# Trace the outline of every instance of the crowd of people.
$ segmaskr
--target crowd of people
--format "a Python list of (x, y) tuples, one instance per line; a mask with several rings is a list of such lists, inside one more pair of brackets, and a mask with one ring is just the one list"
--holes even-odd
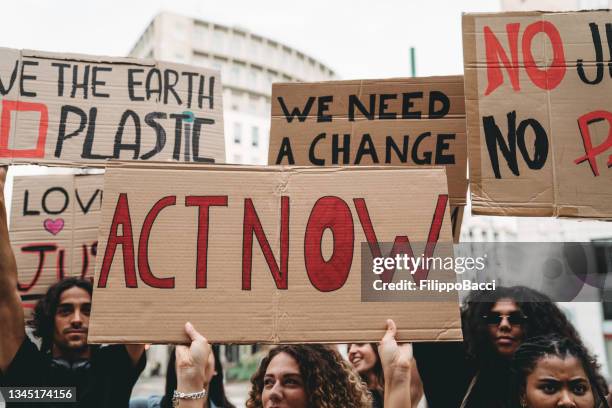
[[(548, 297), (525, 287), (498, 288), (494, 291), (472, 293), (462, 306), (464, 342), (447, 342), (398, 344), (396, 340), (396, 324), (387, 319), (387, 330), (379, 343), (349, 344), (346, 360), (335, 346), (309, 344), (301, 345), (281, 345), (271, 348), (252, 377), (246, 407), (251, 408), (330, 408), (409, 407), (426, 406), (432, 408), (550, 408), (554, 407), (604, 408), (609, 406), (607, 382), (601, 374), (597, 363), (566, 316)], [(76, 404), (59, 403), (52, 406), (132, 408), (171, 407), (199, 407), (234, 408), (225, 393), (223, 371), (218, 346), (209, 344), (204, 335), (187, 322), (184, 330), (191, 340), (190, 344), (176, 346), (169, 363), (165, 388), (158, 396), (130, 401), (131, 391), (146, 363), (145, 345), (120, 345), (94, 346), (87, 343), (92, 287), (91, 281), (69, 277), (53, 285), (38, 303), (28, 324), (32, 330), (28, 336), (18, 289), (17, 266), (9, 240), (7, 216), (3, 192), (6, 169), (0, 166), (0, 387), (76, 386)]]

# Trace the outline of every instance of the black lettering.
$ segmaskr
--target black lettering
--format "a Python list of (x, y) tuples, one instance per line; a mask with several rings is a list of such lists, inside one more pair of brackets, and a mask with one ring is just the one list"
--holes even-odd
[(374, 120), (375, 116), (376, 95), (372, 93), (369, 97), (369, 111), (361, 102), (361, 101), (357, 95), (349, 95), (349, 110), (348, 117), (349, 121), (355, 121), (355, 107), (369, 120)]
[[(156, 102), (161, 102), (162, 92), (162, 82), (160, 70), (156, 68), (154, 68), (149, 70), (146, 79), (146, 83), (145, 87), (146, 91), (146, 99), (150, 100), (152, 94), (157, 94)], [(155, 81), (155, 89), (152, 85), (153, 81)]]
[(514, 175), (518, 176), (519, 172), (516, 154), (516, 111), (512, 111), (507, 114), (508, 128), (508, 144), (506, 144), (500, 128), (496, 124), (494, 116), (487, 116), (483, 117), (483, 127), (485, 135), (485, 139), (493, 171), (496, 178), (500, 180), (501, 176), (498, 155), (498, 146), (509, 168)]
[(38, 215), (40, 215), (40, 211), (36, 210), (30, 210), (28, 209), (29, 203), (29, 190), (26, 189), (24, 195), (23, 216)]
[(144, 101), (144, 97), (140, 96), (135, 96), (134, 87), (142, 85), (142, 81), (136, 81), (134, 78), (134, 74), (139, 73), (143, 73), (145, 69), (135, 68), (129, 68), (128, 71), (128, 89), (129, 97), (131, 101)]
[(64, 79), (65, 69), (70, 67), (70, 64), (64, 63), (60, 63), (52, 62), (51, 65), (58, 68), (58, 90), (57, 95), (59, 96), (63, 96), (65, 79), (64, 81)]
[(98, 72), (112, 72), (112, 67), (100, 67), (94, 66), (92, 70), (92, 96), (97, 97), (105, 98), (109, 98), (111, 96), (107, 93), (98, 92), (97, 86), (106, 86), (106, 81), (98, 80)]
[(596, 76), (593, 80), (589, 80), (586, 75), (584, 68), (583, 59), (577, 59), (577, 71), (580, 78), (584, 83), (588, 84), (593, 85), (597, 84), (601, 82), (603, 78), (603, 53), (601, 39), (599, 32), (598, 24), (594, 23), (590, 23), (589, 25), (595, 50), (595, 57), (597, 70), (596, 72)]
[(81, 157), (86, 159), (103, 160), (109, 159), (114, 157), (111, 155), (103, 155), (93, 154), (92, 151), (95, 133), (96, 122), (97, 112), (97, 108), (93, 107), (89, 111), (89, 121), (88, 128), (83, 146)]
[(15, 63), (10, 79), (8, 87), (6, 89), (1, 79), (0, 80), (0, 94), (5, 95), (9, 93), (13, 86), (15, 82), (17, 76), (19, 61), (18, 59)]
[(339, 142), (339, 134), (332, 134), (332, 164), (339, 164), (338, 157), (341, 152), (343, 155), (342, 164), (350, 164), (350, 134), (344, 134), (342, 144), (340, 147)]
[(166, 119), (167, 117), (166, 113), (162, 112), (151, 112), (146, 115), (144, 120), (146, 124), (154, 129), (156, 134), (156, 143), (154, 148), (150, 151), (144, 154), (139, 158), (142, 160), (147, 160), (154, 156), (158, 153), (162, 151), (166, 143), (166, 134), (165, 130), (162, 125), (157, 122), (156, 123), (156, 119)]
[(283, 97), (276, 97), (279, 102), (282, 110), (287, 122), (290, 124), (297, 115), (299, 122), (304, 122), (306, 119), (310, 111), (315, 100), (315, 97), (309, 97), (304, 108), (301, 113), (297, 106), (289, 113), (288, 109), (284, 101)]
[(171, 114), (168, 116), (172, 119), (175, 119), (175, 141), (173, 153), (173, 159), (179, 162), (180, 158), (180, 150), (181, 146), (182, 134), (183, 120), (190, 119), (192, 116), (185, 114)]
[[(125, 150), (129, 150), (133, 151), (132, 159), (137, 160), (140, 153), (141, 135), (141, 126), (139, 117), (133, 110), (126, 110), (122, 115), (120, 121), (115, 137), (113, 158), (120, 158), (121, 151)], [(131, 118), (134, 127), (135, 137), (134, 143), (123, 143), (123, 136), (126, 124), (129, 118)]]
[[(449, 112), (450, 108), (450, 101), (448, 97), (442, 92), (438, 91), (431, 91), (429, 98), (429, 118), (433, 119), (442, 118)], [(436, 102), (440, 102), (442, 104), (439, 110), (435, 110)]]
[(452, 154), (444, 154), (450, 147), (448, 143), (445, 142), (448, 140), (455, 140), (455, 134), (440, 134), (437, 136), (436, 149), (436, 153), (435, 164), (447, 165), (448, 164), (455, 164), (455, 156)]
[(376, 150), (370, 135), (371, 134), (365, 133), (362, 138), (359, 146), (357, 152), (355, 160), (355, 164), (360, 164), (363, 156), (367, 154), (370, 155), (373, 164), (378, 164), (379, 162)]
[(396, 119), (396, 113), (386, 112), (386, 111), (388, 107), (387, 100), (393, 100), (397, 98), (397, 94), (381, 94), (379, 97), (379, 119)]
[(409, 93), (402, 93), (402, 119), (421, 119), (421, 111), (413, 111), (409, 110), (415, 105), (410, 99), (417, 98), (423, 99), (423, 92), (413, 92)]
[(188, 88), (187, 93), (187, 108), (191, 108), (193, 92), (193, 78), (199, 75), (197, 74), (199, 73), (191, 72), (181, 72), (181, 75), (187, 77)]
[(79, 66), (74, 64), (73, 68), (72, 83), (71, 94), (71, 98), (75, 98), (77, 89), (81, 88), (83, 91), (83, 98), (88, 99), (89, 76), (90, 70), (90, 65), (84, 65), (83, 82), (81, 83), (78, 82), (78, 74)]
[(386, 150), (385, 163), (392, 163), (391, 150), (393, 150), (401, 163), (406, 163), (408, 159), (409, 135), (404, 135), (403, 138), (402, 150), (401, 151), (395, 142), (393, 136), (386, 136)]
[[(282, 164), (282, 159), (286, 156), (289, 165), (294, 165), (295, 163), (289, 137), (283, 137), (279, 151), (275, 163), (276, 165)], [(312, 150), (312, 145), (311, 148)]]
[(332, 115), (324, 115), (324, 111), (325, 112), (329, 111), (329, 105), (333, 100), (333, 96), (329, 95), (330, 96), (324, 96), (318, 97), (318, 105), (317, 118), (317, 122), (332, 122)]
[(309, 159), (312, 164), (321, 166), (325, 165), (325, 160), (323, 159), (318, 159), (315, 155), (315, 149), (318, 142), (326, 138), (326, 133), (320, 133), (320, 134), (316, 136), (313, 140), (310, 145), (309, 152)]
[[(47, 214), (54, 215), (60, 214), (65, 211), (69, 204), (69, 198), (68, 194), (64, 188), (60, 187), (52, 187), (46, 191), (42, 197), (42, 208)], [(61, 193), (64, 197), (64, 202), (62, 206), (59, 210), (52, 210), (48, 208), (47, 203), (47, 198), (52, 192), (57, 192)]]
[(181, 105), (181, 100), (178, 94), (174, 88), (177, 85), (179, 77), (178, 73), (175, 71), (167, 68), (164, 72), (164, 104), (168, 105), (168, 97), (169, 93), (172, 93), (176, 101), (177, 105)]
[[(87, 123), (87, 116), (85, 112), (79, 108), (75, 106), (68, 105), (64, 105), (61, 109), (60, 117), (60, 121), (57, 140), (55, 152), (55, 157), (60, 158), (64, 140), (68, 139), (79, 134), (85, 127)], [(78, 129), (69, 134), (66, 134), (66, 127), (68, 116), (70, 113), (78, 115), (80, 120)]]
[[(520, 151), (526, 163), (530, 169), (537, 170), (541, 169), (544, 165), (547, 159), (548, 149), (548, 138), (545, 130), (537, 120), (533, 119), (522, 120), (517, 129), (517, 143)], [(535, 137), (533, 146), (534, 150), (534, 155), (533, 159), (530, 158), (525, 139), (525, 134), (527, 127), (532, 127)]]
[(80, 208), (81, 208), (83, 214), (87, 214), (96, 198), (101, 191), (100, 189), (96, 189), (95, 193), (93, 195), (85, 205), (83, 203), (80, 197), (78, 190), (75, 190), (75, 192), (76, 198)]
[(204, 92), (205, 76), (200, 75), (199, 85), (198, 100), (198, 105), (201, 110), (203, 105), (202, 103), (205, 98), (209, 101), (209, 109), (212, 110), (214, 109), (214, 91), (215, 77), (211, 76), (209, 79), (209, 94), (205, 96)]
[(24, 82), (27, 80), (36, 80), (36, 75), (26, 75), (24, 71), (26, 66), (37, 66), (39, 65), (38, 61), (29, 61), (23, 60), (21, 68), (20, 85), (20, 95), (22, 96), (33, 97), (37, 96), (36, 92), (26, 91), (24, 87)]
[(414, 142), (411, 154), (414, 163), (419, 165), (432, 164), (432, 153), (429, 151), (423, 152), (423, 158), (418, 157), (418, 152), (420, 144), (424, 139), (431, 136), (431, 132), (424, 132), (417, 137)]
[(212, 125), (216, 122), (212, 119), (208, 118), (195, 118), (193, 127), (192, 142), (193, 159), (195, 162), (210, 163), (214, 163), (214, 159), (199, 156), (199, 144), (202, 125)]

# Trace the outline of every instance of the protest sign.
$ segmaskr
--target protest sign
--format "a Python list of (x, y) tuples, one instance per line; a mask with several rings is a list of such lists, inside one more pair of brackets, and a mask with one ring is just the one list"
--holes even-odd
[(74, 276), (86, 278), (93, 278), (97, 250), (98, 228), (102, 195), (103, 175), (47, 175), (43, 176), (16, 176), (14, 179), (10, 229), (10, 237), (18, 268), (18, 287), (26, 315), (30, 314), (37, 300), (45, 293), (50, 285), (65, 277)]
[[(461, 327), (457, 300), (435, 301), (396, 302), (361, 302), (361, 243), (369, 252), (382, 254), (382, 242), (393, 243), (393, 250), (429, 255), (444, 253), (452, 257), (452, 241), (445, 170), (441, 168), (355, 167), (287, 167), (160, 165), (121, 163), (109, 165), (105, 175), (105, 195), (99, 234), (100, 239), (89, 341), (94, 343), (135, 342), (185, 342), (184, 323), (189, 320), (213, 342), (252, 343), (377, 341), (383, 336), (386, 318), (394, 318), (399, 328), (399, 339), (418, 341), (461, 340)], [(422, 268), (413, 279), (430, 280), (437, 276), (437, 271)]]
[(0, 120), (0, 164), (19, 163), (102, 166), (107, 159), (201, 162), (208, 156), (222, 163), (225, 158), (224, 147), (221, 80), (219, 72), (199, 67), (142, 59), (116, 58), (71, 54), (57, 54), (37, 51), (0, 48), (0, 93), (2, 100)]
[(612, 219), (612, 95), (612, 71), (608, 69), (612, 44), (612, 13), (608, 11), (558, 13), (534, 12), (463, 15), (463, 27), (466, 103), (470, 168), (470, 184), (473, 213), (489, 215), (554, 216)]
[(450, 202), (453, 207), (466, 205), (467, 185), (467, 146), (465, 126), (465, 113), (462, 75), (446, 77), (402, 78), (378, 80), (335, 81), (314, 83), (274, 83), (272, 89), (272, 115), (268, 164), (325, 165), (445, 165), (447, 170)]

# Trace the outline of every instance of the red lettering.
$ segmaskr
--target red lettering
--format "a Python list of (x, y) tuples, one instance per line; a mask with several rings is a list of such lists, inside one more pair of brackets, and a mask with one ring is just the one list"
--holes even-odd
[[(315, 204), (309, 216), (304, 239), (304, 255), (307, 274), (313, 286), (322, 292), (328, 292), (336, 290), (343, 286), (347, 279), (351, 268), (354, 248), (354, 227), (351, 212), (346, 202), (337, 197), (327, 196), (319, 199)], [(329, 228), (333, 234), (333, 252), (329, 260), (325, 260), (322, 253), (321, 246), (324, 231)]]
[[(516, 91), (520, 90), (519, 75), (518, 44), (518, 38), (520, 23), (512, 23), (505, 26), (508, 37), (512, 61), (511, 64), (503, 47), (489, 26), (484, 26), (484, 36), (486, 52), (487, 70), (487, 74), (488, 84), (485, 92), (485, 96), (490, 94), (504, 82), (501, 67), (502, 63), (508, 73), (512, 87)], [(498, 62), (501, 58), (501, 64)]]
[(138, 265), (140, 277), (144, 283), (151, 287), (163, 289), (170, 289), (175, 287), (175, 282), (173, 277), (167, 278), (157, 278), (151, 271), (148, 259), (148, 243), (152, 227), (160, 212), (165, 208), (176, 204), (176, 196), (167, 196), (162, 198), (154, 205), (145, 218), (141, 231), (139, 243), (138, 258)]
[[(578, 118), (578, 123), (586, 154), (575, 160), (574, 163), (579, 164), (588, 160), (592, 171), (595, 176), (599, 176), (599, 172), (596, 159), (597, 156), (612, 147), (612, 113), (605, 111), (593, 111)], [(593, 147), (589, 127), (590, 124), (601, 121), (607, 120), (609, 126), (608, 135), (606, 139), (602, 143), (595, 147)], [(608, 158), (607, 166), (612, 168), (612, 154)]]
[(209, 206), (228, 206), (228, 196), (187, 196), (185, 199), (185, 206), (195, 206), (199, 207), (198, 224), (197, 253), (196, 278), (196, 288), (207, 288), (207, 259), (209, 220)]
[[(433, 217), (423, 255), (427, 258), (432, 257), (437, 243), (443, 222), (448, 200), (448, 195), (439, 195)], [(364, 198), (355, 198), (354, 203), (369, 247), (373, 257), (382, 257), (382, 252), (372, 224)], [(414, 257), (408, 236), (396, 236), (394, 242), (391, 252), (388, 256), (393, 257), (397, 254), (405, 254), (409, 257)], [(426, 279), (429, 273), (429, 269), (422, 266), (413, 274), (413, 280), (418, 284), (422, 279)], [(391, 282), (395, 271), (394, 269), (386, 269), (381, 276), (382, 282)]]
[[(38, 158), (44, 158), (45, 154), (45, 147), (48, 125), (48, 110), (45, 104), (29, 102), (2, 100), (2, 110), (0, 130), (0, 157)], [(9, 139), (11, 127), (11, 111), (30, 111), (39, 112), (40, 116), (38, 131), (38, 137), (35, 148), (18, 150), (9, 148)]]
[(252, 255), (253, 239), (253, 233), (256, 236), (276, 285), (277, 289), (287, 289), (288, 285), (288, 264), (289, 242), (289, 197), (281, 196), (281, 203), (280, 251), (280, 267), (276, 262), (275, 258), (265, 234), (251, 199), (247, 198), (244, 203), (243, 242), (242, 275), (242, 290), (251, 290)]
[[(108, 242), (103, 259), (98, 284), (98, 288), (105, 288), (107, 283), (108, 274), (118, 245), (122, 245), (123, 259), (123, 266), (125, 277), (126, 287), (133, 288), (137, 288), (137, 283), (134, 256), (134, 247), (131, 222), (128, 199), (126, 193), (121, 193), (118, 199), (107, 242)], [(119, 226), (122, 226), (122, 235), (118, 235)]]
[[(526, 72), (534, 84), (542, 89), (548, 90), (555, 89), (563, 79), (566, 71), (565, 59), (563, 45), (560, 34), (556, 28), (551, 22), (545, 21), (539, 21), (529, 25), (523, 34), (522, 45), (523, 58)], [(540, 32), (546, 33), (551, 41), (553, 52), (553, 60), (551, 66), (546, 69), (540, 69), (536, 64), (531, 49), (533, 37)]]

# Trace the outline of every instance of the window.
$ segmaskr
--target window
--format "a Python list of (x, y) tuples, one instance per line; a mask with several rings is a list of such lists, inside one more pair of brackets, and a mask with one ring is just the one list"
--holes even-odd
[(234, 143), (239, 144), (241, 143), (241, 141), (242, 125), (239, 123), (234, 123)]
[(253, 125), (251, 135), (252, 133), (252, 145), (253, 147), (257, 147), (259, 144), (259, 131), (258, 127), (254, 126)]

